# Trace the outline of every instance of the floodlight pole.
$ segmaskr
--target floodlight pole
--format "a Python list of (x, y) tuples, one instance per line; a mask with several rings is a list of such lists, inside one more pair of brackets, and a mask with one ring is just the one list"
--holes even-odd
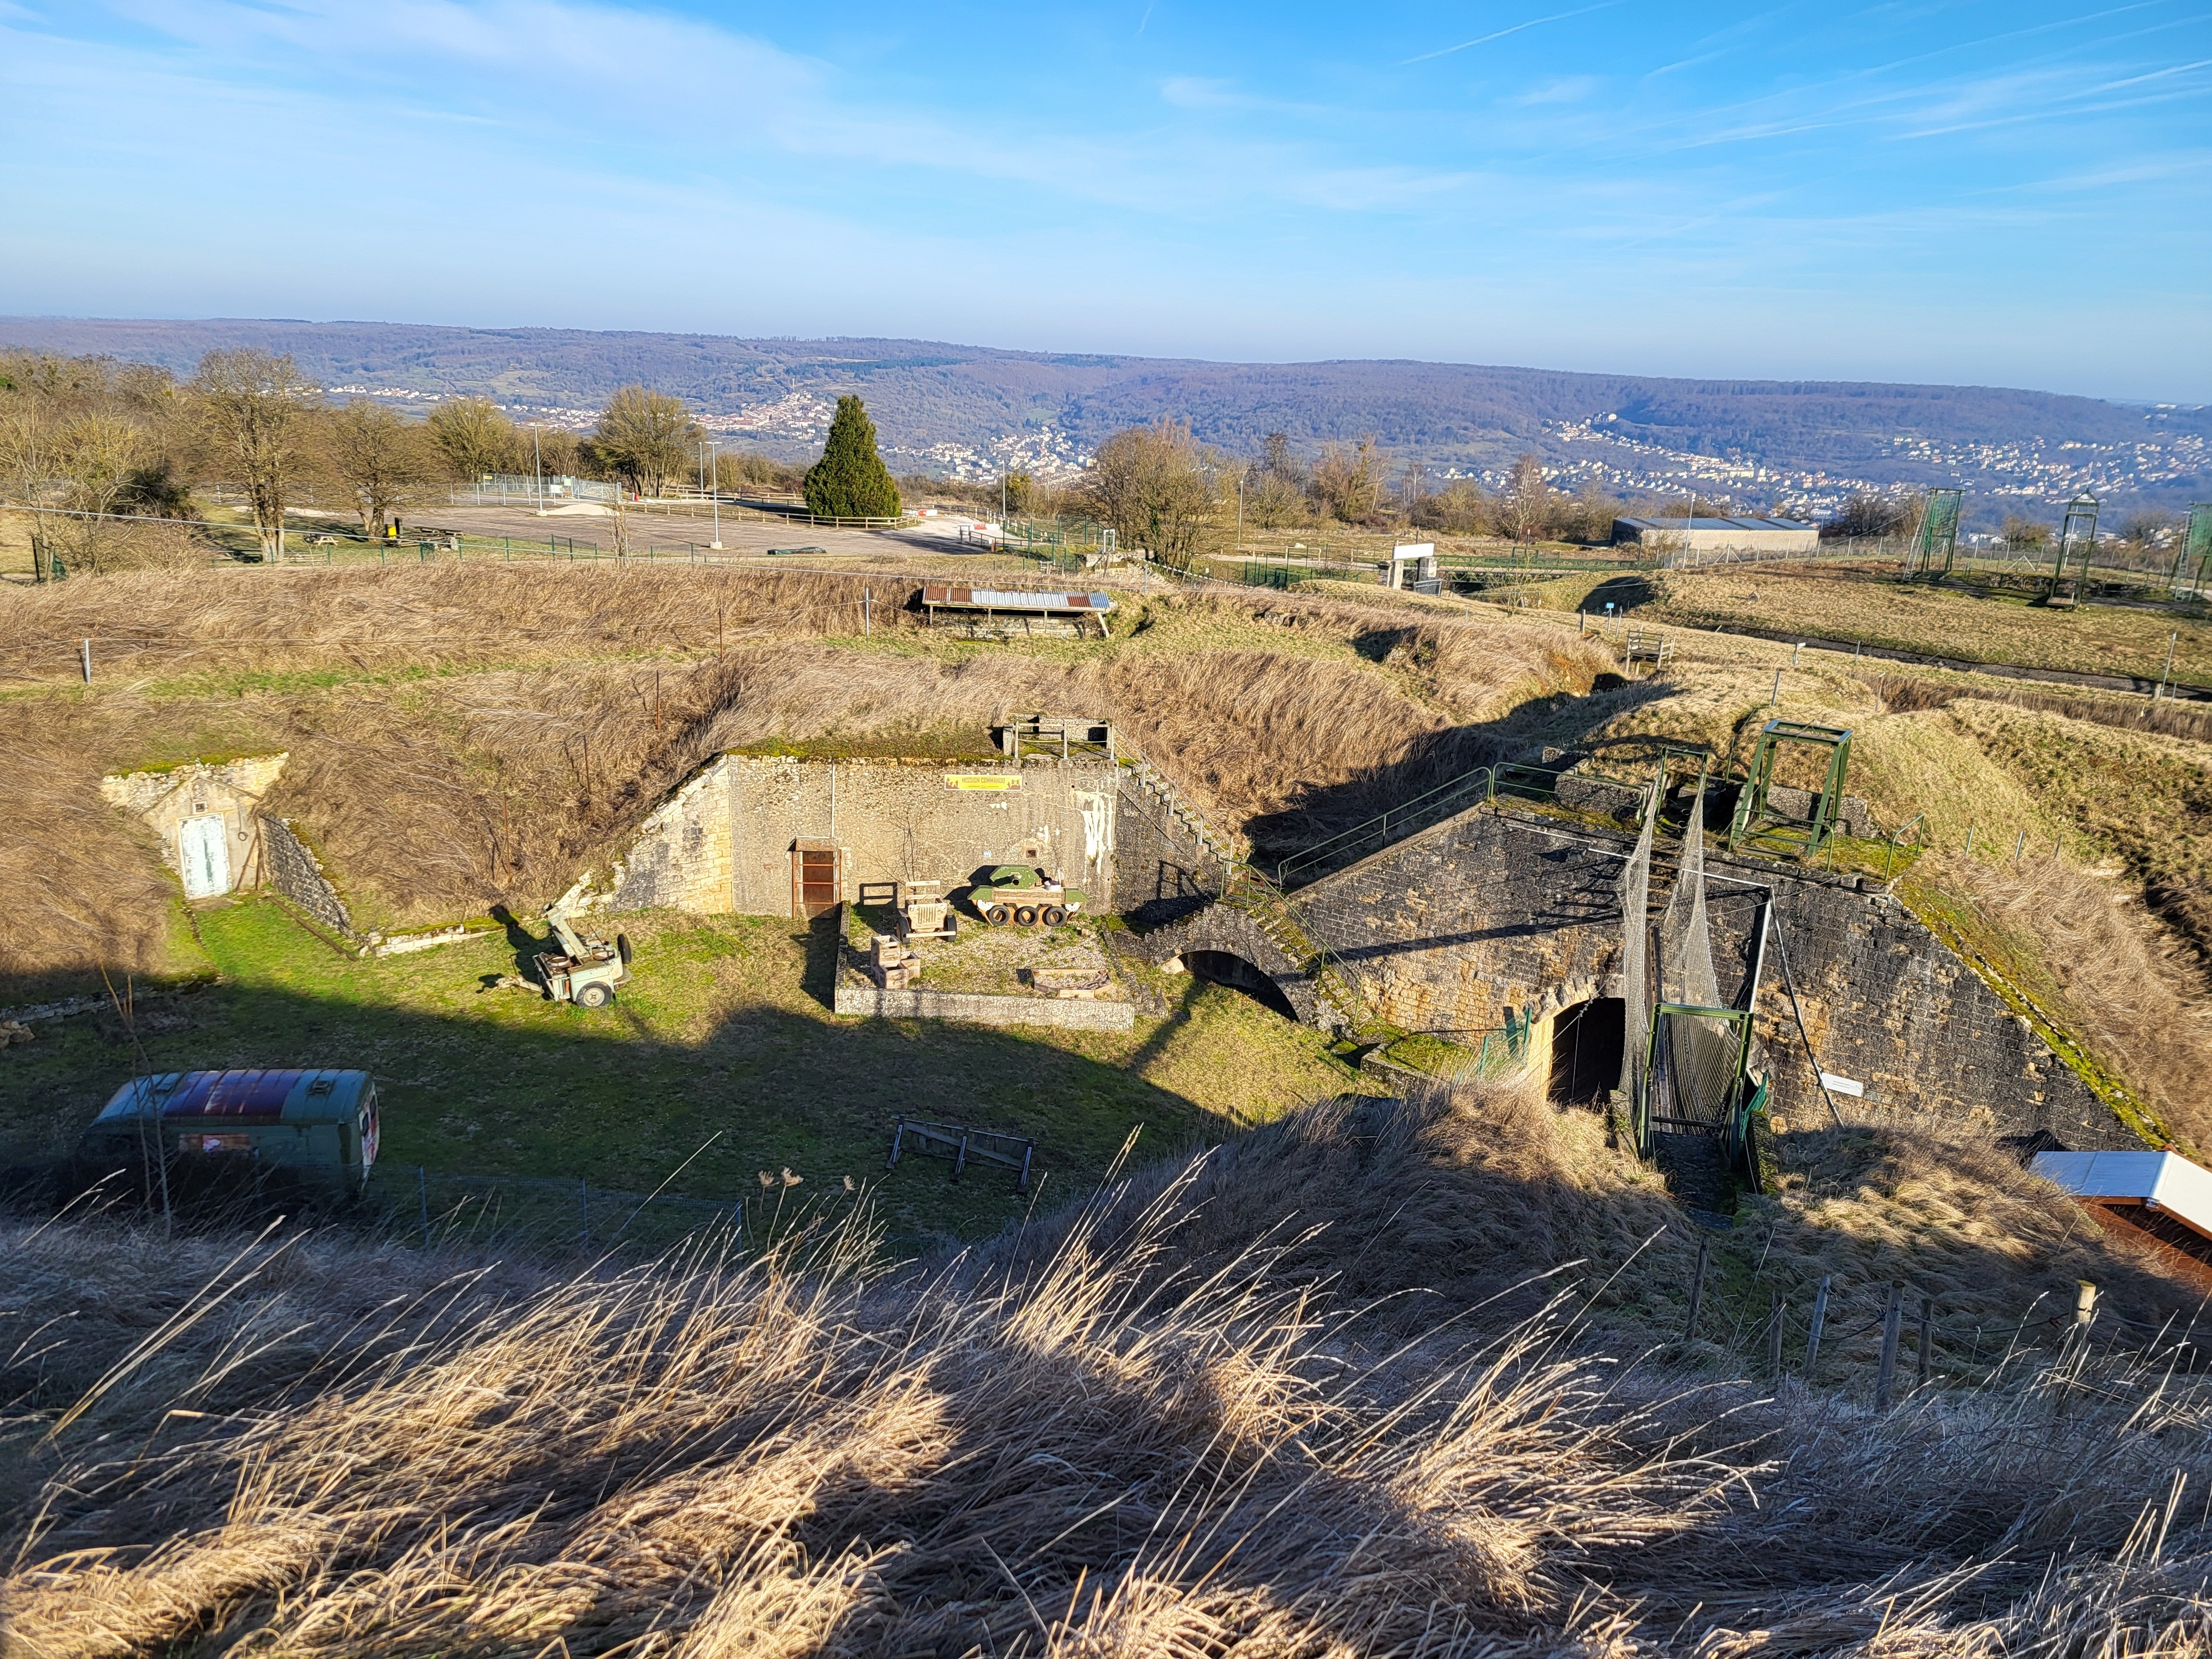
[(534, 480), (538, 510), (542, 515), (544, 509), (541, 428), (533, 423), (533, 454)]

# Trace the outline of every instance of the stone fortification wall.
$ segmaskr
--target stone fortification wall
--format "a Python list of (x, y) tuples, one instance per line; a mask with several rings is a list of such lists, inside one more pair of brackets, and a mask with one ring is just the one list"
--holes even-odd
[(611, 903), (619, 908), (668, 908), (702, 915), (727, 914), (733, 910), (732, 793), (732, 774), (727, 757), (715, 760), (684, 783), (650, 815), (618, 865)]
[[(1761, 896), (1772, 890), (1775, 927), (1759, 984), (1758, 1030), (1778, 1110), (1793, 1122), (1826, 1121), (1826, 1109), (1793, 1015), (1782, 969), (1785, 955), (1819, 1069), (1860, 1082), (1864, 1096), (1837, 1097), (1847, 1121), (1910, 1120), (1950, 1132), (2003, 1137), (2046, 1129), (2073, 1147), (2138, 1146), (2129, 1131), (1970, 969), (1887, 893), (1863, 890), (1855, 881), (1714, 855), (1708, 870), (1716, 962), (1724, 999), (1740, 999), (1755, 953)], [(1617, 995), (1622, 936), (1616, 885), (1628, 842), (1481, 809), (1447, 822), (1298, 892), (1295, 902), (1310, 934), (1329, 944), (1385, 1022), (1457, 1037), (1503, 1025), (1507, 1011), (1541, 1017), (1590, 998)], [(1655, 917), (1668, 881), (1655, 872)]]
[(1076, 1030), (1126, 1031), (1133, 1028), (1134, 1008), (1131, 1003), (893, 988), (840, 981), (834, 993), (834, 1011), (836, 1014), (884, 1018), (938, 1018), (999, 1026), (1036, 1025)]
[[(828, 760), (724, 756), (701, 770), (647, 820), (617, 865), (607, 902), (615, 909), (664, 906), (706, 914), (793, 915), (793, 860), (796, 846), (834, 847), (839, 854), (840, 899), (851, 902), (865, 883), (926, 880), (964, 884), (984, 866), (1020, 862), (1042, 866), (1085, 892), (1091, 908), (1104, 909), (1114, 903), (1116, 862), (1118, 768), (1102, 759), (949, 762), (872, 758)], [(963, 784), (1004, 779), (1010, 787), (963, 787)]]
[(1224, 890), (1227, 873), (1187, 823), (1176, 817), (1157, 794), (1143, 787), (1133, 775), (1125, 773), (1120, 781), (1115, 838), (1115, 907), (1138, 928), (1157, 927), (1200, 909)]
[(280, 775), (289, 755), (281, 752), (216, 763), (191, 762), (166, 770), (106, 776), (100, 784), (103, 799), (148, 823), (159, 836), (162, 862), (173, 872), (180, 870), (179, 833), (191, 820), (212, 815), (222, 820), (228, 887), (252, 886), (263, 879), (258, 804)]
[(269, 884), (313, 919), (349, 938), (356, 933), (349, 912), (311, 848), (283, 821), (264, 818), (258, 820), (261, 846)]

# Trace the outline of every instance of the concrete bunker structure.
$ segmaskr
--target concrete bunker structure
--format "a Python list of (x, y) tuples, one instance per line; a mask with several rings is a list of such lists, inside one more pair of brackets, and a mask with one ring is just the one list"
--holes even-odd
[[(1723, 999), (1742, 1006), (1759, 963), (1754, 1036), (1777, 1116), (1802, 1125), (1828, 1122), (1831, 1106), (1848, 1121), (1905, 1124), (1992, 1139), (2050, 1136), (2070, 1149), (2141, 1148), (2139, 1138), (1978, 975), (1878, 884), (1763, 859), (1707, 853), (1707, 883), (1715, 957)], [(1632, 838), (1499, 804), (1469, 808), (1291, 893), (1298, 921), (1382, 1024), (1474, 1045), (1511, 1023), (1527, 1028), (1529, 1065), (1540, 1085), (1559, 1101), (1599, 1099), (1618, 1079), (1627, 1024), (1621, 983), (1623, 926), (1617, 884)], [(1234, 905), (1212, 905), (1146, 934), (1143, 948), (1158, 963), (1220, 951), (1254, 963), (1303, 1019), (1322, 1024), (1309, 974)]]
[(107, 776), (101, 781), (102, 798), (148, 823), (160, 837), (163, 863), (179, 876), (187, 898), (210, 898), (258, 884), (263, 875), (260, 800), (275, 784), (289, 757), (282, 752), (216, 763), (190, 762), (171, 769)]
[(708, 763), (647, 820), (618, 861), (604, 902), (617, 909), (662, 907), (704, 914), (742, 913), (808, 919), (859, 898), (862, 884), (932, 881), (963, 886), (987, 866), (1019, 862), (1055, 872), (1102, 909), (1115, 902), (1120, 769), (1111, 757), (912, 759), (885, 756), (823, 758), (728, 754)]

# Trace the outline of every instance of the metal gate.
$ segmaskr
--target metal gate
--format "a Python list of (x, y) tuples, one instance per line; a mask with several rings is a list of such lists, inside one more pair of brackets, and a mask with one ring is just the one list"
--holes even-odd
[(179, 825), (179, 863), (187, 898), (213, 897), (229, 891), (231, 886), (225, 823), (220, 815), (208, 815), (185, 819)]
[(1650, 1032), (1640, 1139), (1647, 1142), (1650, 1133), (1720, 1133), (1729, 1127), (1742, 1098), (1751, 1017), (1747, 1011), (1662, 1002), (1656, 1008)]

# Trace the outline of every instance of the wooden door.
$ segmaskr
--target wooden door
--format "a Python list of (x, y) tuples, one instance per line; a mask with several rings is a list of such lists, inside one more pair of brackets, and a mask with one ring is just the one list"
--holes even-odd
[(839, 856), (835, 846), (801, 844), (794, 848), (793, 854), (793, 915), (809, 921), (832, 909), (840, 900)]

